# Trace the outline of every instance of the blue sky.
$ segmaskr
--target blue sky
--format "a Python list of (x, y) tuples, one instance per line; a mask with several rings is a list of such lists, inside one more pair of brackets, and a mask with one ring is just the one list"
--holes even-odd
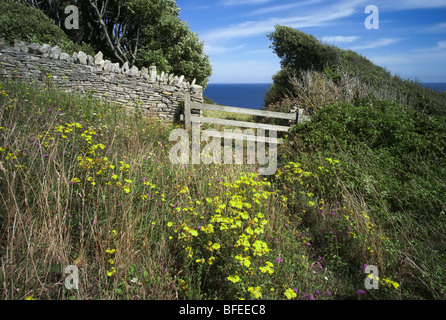
[[(205, 51), (209, 56), (214, 70), (209, 83), (270, 83), (273, 75), (280, 70), (280, 60), (270, 47), (271, 43), (266, 34), (272, 32), (276, 24), (293, 27), (314, 36), (324, 42), (341, 48), (354, 50), (392, 73), (404, 78), (424, 82), (446, 82), (446, 0), (378, 0), (374, 1), (360, 0), (338, 1), (317, 0), (176, 0), (181, 9), (180, 16), (205, 44)], [(367, 5), (375, 5), (379, 10), (379, 29), (367, 29), (363, 23), (370, 14), (364, 12)]]

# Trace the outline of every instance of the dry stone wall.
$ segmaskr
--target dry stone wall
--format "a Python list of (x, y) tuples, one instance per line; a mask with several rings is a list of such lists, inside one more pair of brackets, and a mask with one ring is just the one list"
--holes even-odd
[(195, 84), (195, 80), (190, 83), (184, 80), (184, 76), (178, 76), (162, 72), (159, 74), (155, 66), (139, 69), (134, 66), (130, 68), (127, 62), (121, 66), (108, 60), (103, 60), (103, 55), (100, 51), (93, 57), (82, 52), (75, 52), (71, 56), (63, 52), (58, 46), (52, 47), (47, 44), (27, 43), (15, 40), (14, 47), (7, 46), (0, 38), (0, 75), (6, 78), (10, 78), (37, 83), (43, 85), (50, 81), (59, 89), (68, 92), (77, 92), (91, 95), (96, 98), (100, 98), (110, 103), (116, 103), (128, 107), (139, 109), (146, 115), (171, 122), (178, 118), (181, 111), (180, 102), (184, 100), (185, 94), (190, 94), (191, 100), (197, 102), (203, 102), (202, 87)]

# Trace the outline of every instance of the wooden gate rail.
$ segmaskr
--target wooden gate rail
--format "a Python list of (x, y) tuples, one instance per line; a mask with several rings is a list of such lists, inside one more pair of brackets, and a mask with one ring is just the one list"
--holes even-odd
[[(290, 130), (292, 126), (272, 125), (268, 124), (231, 120), (197, 116), (191, 113), (191, 109), (205, 110), (220, 111), (234, 113), (251, 115), (295, 121), (297, 123), (308, 121), (310, 117), (302, 115), (304, 109), (300, 109), (295, 113), (289, 113), (277, 112), (244, 108), (233, 107), (221, 105), (215, 105), (198, 103), (190, 101), (190, 95), (186, 94), (184, 102), (184, 121), (186, 131), (191, 131), (192, 122), (231, 126), (256, 129), (260, 129), (279, 132), (286, 132)], [(245, 135), (230, 134), (230, 137), (237, 139), (242, 139), (253, 140)], [(266, 141), (259, 137), (253, 137), (255, 141)], [(281, 143), (280, 140), (275, 139), (269, 143)]]

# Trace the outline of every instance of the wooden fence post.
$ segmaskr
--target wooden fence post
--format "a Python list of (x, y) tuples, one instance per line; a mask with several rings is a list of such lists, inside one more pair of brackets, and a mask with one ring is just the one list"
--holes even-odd
[(190, 94), (186, 93), (188, 94), (185, 94), (184, 105), (184, 115), (185, 127), (186, 131), (190, 131), (191, 127), (191, 107)]
[[(303, 111), (305, 110), (302, 109), (298, 109), (297, 111), (296, 122), (298, 125), (299, 121), (299, 117), (303, 118), (300, 116), (304, 115), (303, 114)], [(301, 122), (303, 122), (303, 119), (302, 120)]]

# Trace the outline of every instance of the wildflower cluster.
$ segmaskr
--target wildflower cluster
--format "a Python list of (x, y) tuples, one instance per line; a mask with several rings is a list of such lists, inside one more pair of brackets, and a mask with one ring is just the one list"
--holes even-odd
[(386, 278), (381, 279), (378, 277), (373, 275), (373, 273), (370, 273), (368, 276), (368, 278), (378, 281), (383, 284), (389, 287), (389, 288), (393, 288), (396, 290), (398, 290), (400, 286), (397, 282), (390, 280), (392, 279)]
[[(212, 198), (208, 197), (202, 200), (190, 201), (190, 205), (183, 208), (175, 207), (172, 211), (172, 221), (167, 222), (172, 231), (171, 239), (179, 240), (185, 252), (186, 257), (198, 264), (206, 264), (210, 266), (218, 266), (219, 276), (225, 279), (229, 285), (236, 284), (235, 289), (239, 297), (244, 297), (243, 291), (248, 290), (251, 298), (262, 298), (260, 287), (255, 282), (261, 279), (274, 274), (274, 266), (270, 254), (272, 250), (266, 240), (266, 229), (268, 222), (264, 213), (273, 194), (270, 190), (271, 185), (269, 181), (260, 180), (256, 173), (243, 174), (233, 183), (219, 181), (221, 188), (219, 195)], [(187, 189), (182, 187), (179, 194), (185, 194)]]
[[(106, 249), (107, 259), (108, 259), (107, 262), (108, 266), (107, 275), (109, 277), (113, 276), (116, 272), (116, 270), (114, 266), (115, 264), (114, 256), (115, 256), (116, 249), (108, 248)], [(112, 237), (115, 238), (117, 237), (117, 232), (116, 230), (112, 230)]]

